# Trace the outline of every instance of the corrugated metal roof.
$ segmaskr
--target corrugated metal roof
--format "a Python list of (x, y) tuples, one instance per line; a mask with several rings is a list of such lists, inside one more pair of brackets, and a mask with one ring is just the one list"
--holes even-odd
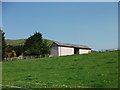
[(90, 47), (83, 45), (70, 44), (57, 42), (53, 42), (56, 44), (60, 46), (64, 46), (71, 47), (81, 48), (92, 49)]

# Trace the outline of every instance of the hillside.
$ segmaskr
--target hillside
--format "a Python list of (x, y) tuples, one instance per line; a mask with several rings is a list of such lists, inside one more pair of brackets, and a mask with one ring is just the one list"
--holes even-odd
[(24, 45), (26, 39), (21, 39), (15, 40), (7, 39), (5, 40), (7, 45), (17, 46), (18, 45)]
[[(46, 58), (34, 59), (26, 60), (10, 61), (4, 62), (2, 63), (2, 67), (3, 73), (2, 71), (3, 79), (2, 84), (5, 85), (15, 86), (23, 88), (77, 88), (96, 87), (113, 88), (117, 88), (118, 80), (118, 51), (113, 51), (109, 52), (100, 52), (88, 54), (78, 55), (65, 56), (57, 57)], [(7, 87), (9, 86), (4, 86), (4, 88)]]
[[(21, 39), (15, 40), (7, 39), (5, 40), (7, 45), (17, 46), (20, 45), (24, 45), (26, 39)], [(51, 40), (44, 39), (42, 40), (47, 40), (49, 45), (50, 45), (54, 42)]]

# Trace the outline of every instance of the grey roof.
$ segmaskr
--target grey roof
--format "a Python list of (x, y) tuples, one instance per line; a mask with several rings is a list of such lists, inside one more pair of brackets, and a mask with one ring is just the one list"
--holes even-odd
[(90, 47), (83, 45), (70, 44), (57, 42), (53, 42), (56, 44), (60, 46), (64, 46), (71, 47), (81, 48), (92, 49)]

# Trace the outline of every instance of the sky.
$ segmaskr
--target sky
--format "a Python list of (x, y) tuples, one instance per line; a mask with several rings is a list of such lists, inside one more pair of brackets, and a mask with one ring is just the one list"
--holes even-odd
[(94, 50), (106, 49), (110, 49), (117, 48), (118, 46), (118, 3), (116, 2), (15, 2), (2, 2), (2, 29), (4, 30), (6, 39), (12, 39), (14, 40), (27, 38), (32, 35), (36, 32), (38, 32), (42, 33), (43, 37), (43, 38), (60, 42), (65, 43), (78, 44), (82, 45), (86, 45), (90, 47)]

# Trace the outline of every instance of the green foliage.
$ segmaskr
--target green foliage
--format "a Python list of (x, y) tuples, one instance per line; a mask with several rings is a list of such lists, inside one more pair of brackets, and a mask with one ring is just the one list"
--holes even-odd
[(50, 53), (50, 47), (47, 40), (43, 40), (42, 43), (42, 47), (41, 52), (43, 53), (41, 53), (44, 58), (45, 55), (49, 55)]
[(11, 61), (3, 62), (2, 65), (3, 72), (2, 73), (3, 80), (2, 83), (3, 85), (7, 85), (16, 86), (24, 88), (83, 88), (88, 87), (113, 88), (117, 88), (118, 82), (118, 51), (113, 51), (109, 52), (98, 52), (89, 54), (77, 55), (66, 56), (56, 57), (47, 58), (33, 59), (25, 60)]
[(4, 37), (5, 33), (0, 29), (0, 35), (1, 33), (0, 38), (2, 34), (2, 60), (4, 60), (5, 54), (5, 46), (6, 48), (5, 36)]
[[(11, 40), (7, 39), (5, 40), (6, 42), (6, 44), (8, 47), (9, 45), (14, 47), (13, 48), (15, 51), (17, 55), (17, 57), (23, 53), (24, 51), (24, 44), (26, 40), (27, 39), (25, 39)], [(51, 46), (51, 44), (55, 41), (44, 39), (42, 39), (43, 43), (45, 42), (46, 43), (47, 41), (47, 45), (45, 46), (49, 46), (45, 48), (47, 48)], [(47, 52), (46, 50), (47, 54), (49, 54), (49, 48)], [(29, 53), (31, 51), (28, 50), (27, 52)], [(44, 55), (43, 54), (43, 56), (44, 56)]]
[(42, 34), (38, 32), (34, 33), (34, 35), (30, 36), (26, 41), (24, 45), (24, 48), (25, 52), (23, 52), (27, 55), (41, 55), (42, 41)]
[(13, 46), (13, 48), (15, 51), (17, 55), (17, 57), (23, 54), (24, 50), (24, 46), (23, 45), (19, 45), (17, 46)]
[(7, 47), (6, 45), (5, 52), (5, 58), (7, 58), (16, 57), (16, 53), (14, 49), (13, 50), (13, 46), (9, 45)]
[(24, 45), (24, 48), (25, 52), (23, 52), (27, 55), (42, 55), (44, 58), (45, 55), (50, 53), (49, 49), (50, 51), (49, 46), (49, 44), (48, 46), (47, 40), (43, 40), (42, 38), (42, 34), (38, 32), (37, 32), (35, 33), (33, 34), (35, 35), (30, 36), (26, 41)]
[[(6, 44), (8, 46), (10, 45), (10, 46), (13, 46), (13, 48), (15, 51), (17, 55), (17, 58), (19, 55), (23, 54), (25, 48), (24, 48), (24, 45), (27, 39), (10, 40), (10, 39), (7, 39), (5, 40), (6, 41)], [(53, 42), (52, 40), (42, 39), (42, 44), (44, 44), (44, 45), (42, 45), (43, 47), (42, 47), (42, 51), (43, 53), (42, 53), (42, 56), (48, 55), (50, 53), (50, 49), (49, 48)], [(32, 48), (26, 51), (26, 52), (28, 55), (31, 55), (31, 52), (33, 52), (34, 54), (37, 54), (38, 53), (38, 50), (37, 49)], [(37, 42), (37, 40), (35, 41), (34, 42)], [(46, 46), (45, 44), (47, 44)], [(43, 48), (45, 48), (43, 49)], [(29, 37), (30, 38), (30, 37)], [(33, 41), (32, 41), (33, 42)], [(27, 47), (27, 46), (26, 46)], [(44, 51), (43, 51), (44, 50)]]
[(0, 29), (0, 61), (3, 61), (1, 60), (2, 58), (2, 31)]

